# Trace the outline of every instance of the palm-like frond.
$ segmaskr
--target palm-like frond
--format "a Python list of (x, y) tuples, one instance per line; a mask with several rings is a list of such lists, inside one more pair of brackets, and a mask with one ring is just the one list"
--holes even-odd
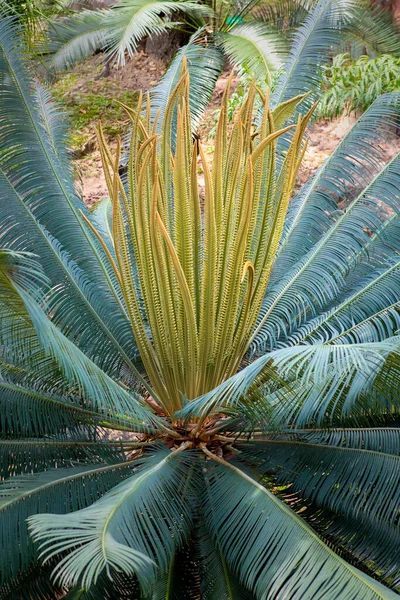
[(311, 443), (317, 443), (326, 444), (330, 446), (360, 449), (370, 450), (376, 452), (382, 452), (396, 456), (400, 456), (400, 431), (396, 428), (390, 428), (376, 427), (378, 428), (344, 429), (318, 430), (303, 431), (297, 434), (300, 440), (305, 440)]
[(64, 517), (62, 525), (58, 515), (41, 514), (30, 518), (29, 523), (35, 539), (41, 542), (41, 553), (48, 559), (63, 550), (78, 548), (75, 552), (64, 557), (57, 568), (57, 577), (63, 585), (81, 582), (85, 588), (95, 581), (105, 568), (109, 573), (110, 568), (121, 570), (128, 575), (135, 573), (145, 591), (156, 576), (154, 559), (162, 571), (166, 570), (174, 552), (175, 544), (180, 544), (185, 537), (190, 523), (190, 490), (186, 476), (190, 461), (179, 452), (174, 453), (160, 449), (129, 479), (115, 488), (91, 507)]
[(172, 93), (179, 81), (183, 62), (187, 60), (187, 68), (190, 75), (190, 108), (193, 128), (196, 128), (210, 101), (217, 80), (223, 69), (223, 54), (219, 48), (213, 45), (203, 45), (200, 41), (201, 35), (201, 34), (192, 36), (191, 40), (177, 52), (164, 76), (150, 91), (152, 111), (152, 120), (159, 113), (158, 123), (160, 128), (166, 109)]
[(77, 62), (90, 56), (97, 50), (107, 47), (110, 35), (110, 11), (103, 10), (101, 11), (84, 10), (74, 15), (59, 21), (54, 22), (49, 29), (48, 34), (48, 40), (46, 40), (45, 45), (41, 50), (45, 55), (48, 54), (48, 62), (51, 67), (56, 70), (61, 70), (70, 66)]
[[(292, 511), (268, 490), (247, 474), (240, 463), (227, 462), (210, 455), (217, 464), (207, 469), (208, 488), (205, 504), (205, 518), (210, 528), (214, 531), (229, 564), (243, 583), (252, 588), (257, 598), (282, 596), (291, 594), (299, 598), (309, 596), (316, 599), (337, 599), (338, 589), (343, 597), (355, 599), (362, 593), (367, 599), (396, 598), (397, 594), (391, 592), (345, 562), (332, 552), (296, 513)], [(265, 546), (271, 549), (266, 553)], [(291, 568), (296, 562), (296, 569)]]
[(290, 39), (298, 28), (309, 14), (315, 4), (315, 0), (278, 0), (257, 5), (252, 13), (256, 20), (260, 20), (266, 22), (277, 31), (282, 32), (284, 36)]
[(391, 54), (399, 56), (400, 50), (399, 31), (389, 12), (385, 10), (380, 6), (375, 6), (367, 0), (362, 0), (355, 5), (355, 10), (350, 23), (346, 23), (346, 32), (342, 43), (345, 47), (350, 45), (351, 51), (353, 55), (362, 54), (367, 54), (372, 57), (381, 54)]
[(271, 83), (272, 74), (277, 71), (282, 67), (287, 50), (287, 46), (284, 39), (266, 24), (255, 22), (251, 22), (233, 27), (228, 33), (224, 32), (217, 34), (216, 38), (221, 45), (226, 55), (230, 59), (231, 63), (252, 76), (258, 81)]
[(162, 32), (166, 26), (166, 19), (174, 13), (181, 13), (189, 16), (202, 18), (209, 13), (208, 8), (191, 0), (181, 0), (177, 1), (161, 0), (120, 0), (110, 15), (110, 46), (109, 51), (119, 64), (125, 64), (125, 53), (132, 56), (136, 48), (137, 42), (144, 37)]
[[(400, 475), (400, 470), (398, 466), (399, 457), (381, 452), (351, 448), (291, 441), (267, 440), (243, 446), (243, 455), (249, 460), (254, 460), (260, 474), (275, 471), (279, 474), (280, 480), (285, 483), (291, 482), (294, 491), (300, 491), (305, 497), (318, 506), (323, 506), (337, 513), (354, 518), (358, 514), (362, 515), (361, 520), (366, 520), (379, 527), (379, 521), (390, 525), (395, 533), (400, 536), (397, 526), (397, 514), (399, 486), (397, 479)], [(339, 480), (341, 485), (337, 486)]]
[[(98, 367), (64, 335), (59, 330), (46, 315), (32, 294), (38, 295), (40, 291), (35, 286), (35, 281), (41, 282), (40, 265), (33, 271), (32, 260), (14, 253), (3, 253), (4, 258), (0, 263), (0, 277), (5, 281), (1, 283), (13, 300), (11, 312), (1, 316), (9, 321), (13, 344), (20, 342), (25, 343), (28, 335), (32, 338), (31, 344), (35, 344), (39, 354), (32, 355), (32, 347), (23, 352), (23, 365), (34, 371), (40, 367), (40, 363), (48, 361), (49, 357), (53, 358), (71, 387), (76, 389), (77, 396), (89, 403), (92, 412), (119, 415), (122, 421), (129, 423), (129, 415), (133, 415), (137, 412), (132, 425), (140, 430), (152, 426), (153, 416), (140, 401), (140, 397), (131, 395), (108, 376)], [(3, 331), (2, 336), (5, 343), (10, 343), (10, 338)], [(9, 390), (18, 393), (19, 389), (14, 387)], [(17, 333), (16, 323), (22, 328)]]
[(238, 578), (228, 567), (224, 556), (221, 551), (219, 544), (215, 544), (211, 534), (205, 529), (203, 521), (200, 522), (203, 526), (199, 534), (198, 547), (199, 545), (198, 555), (201, 566), (202, 581), (201, 590), (203, 600), (234, 600), (239, 597), (242, 600), (254, 600), (255, 596), (250, 592), (239, 582)]
[[(113, 464), (96, 464), (92, 465), (88, 463), (69, 468), (58, 468), (32, 474), (25, 474), (14, 477), (5, 481), (0, 484), (0, 510), (1, 518), (0, 535), (3, 551), (1, 558), (1, 569), (2, 581), (15, 576), (21, 571), (29, 567), (38, 557), (37, 550), (28, 534), (26, 520), (30, 515), (50, 509), (54, 511), (65, 515), (71, 511), (81, 509), (101, 497), (104, 493), (124, 479), (130, 473), (131, 465), (125, 461)], [(17, 555), (11, 550), (17, 540), (20, 550)]]
[[(243, 456), (257, 465), (257, 471), (262, 475), (272, 473), (276, 475), (280, 483), (290, 483), (290, 487), (286, 490), (286, 494), (296, 492), (305, 503), (311, 504), (319, 527), (325, 524), (324, 535), (332, 538), (359, 560), (375, 561), (374, 569), (384, 571), (384, 577), (399, 583), (400, 564), (395, 550), (399, 543), (400, 534), (396, 515), (398, 502), (396, 498), (398, 491), (396, 479), (400, 471), (396, 464), (399, 457), (362, 448), (342, 447), (324, 445), (320, 437), (314, 436), (314, 441), (321, 440), (318, 444), (281, 440), (259, 441), (252, 445), (243, 446)], [(380, 431), (376, 430), (372, 432), (374, 440), (378, 438)], [(368, 429), (363, 435), (369, 437)], [(396, 437), (392, 432), (392, 439)]]
[[(271, 416), (278, 420), (280, 426), (289, 426), (292, 422), (301, 427), (311, 423), (321, 424), (325, 419), (329, 422), (336, 413), (344, 417), (352, 413), (359, 414), (371, 408), (366, 402), (360, 406), (357, 402), (362, 395), (373, 390), (375, 382), (381, 371), (391, 369), (390, 362), (395, 355), (399, 359), (400, 337), (393, 337), (381, 342), (362, 344), (315, 345), (286, 347), (267, 354), (259, 358), (214, 389), (200, 398), (188, 404), (177, 415), (187, 418), (191, 416), (202, 417), (215, 413), (224, 412), (225, 408), (235, 407), (254, 385), (257, 387), (257, 380), (265, 369), (269, 374), (274, 368), (278, 373), (282, 382), (286, 382), (282, 389), (266, 388), (266, 403), (269, 403)], [(384, 391), (391, 396), (396, 386), (397, 379), (388, 378)], [(383, 402), (380, 410), (387, 411), (391, 409), (391, 401)], [(380, 408), (373, 405), (376, 415)], [(394, 394), (394, 402), (398, 400)]]
[(35, 565), (4, 584), (0, 586), (0, 600), (54, 600), (54, 593), (62, 595), (63, 590), (55, 586), (51, 580), (51, 568), (40, 568)]
[(386, 139), (393, 140), (399, 120), (400, 96), (394, 93), (381, 96), (373, 104), (360, 118), (311, 179), (300, 190), (294, 197), (289, 208), (278, 254), (271, 277), (271, 282), (282, 277), (301, 255), (306, 254), (340, 215), (338, 203), (346, 203), (371, 180), (383, 163), (383, 151), (382, 144)]
[[(89, 461), (94, 464), (102, 462), (114, 461), (119, 462), (123, 461), (124, 457), (122, 449), (99, 440), (95, 441), (83, 431), (74, 435), (43, 438), (44, 439), (0, 440), (0, 471), (2, 479), (6, 479), (19, 475), (44, 471), (45, 469), (71, 467), (78, 462), (85, 462)], [(131, 442), (134, 448), (135, 443)]]
[[(79, 215), (79, 210), (87, 212), (82, 201), (76, 195), (71, 176), (64, 157), (57, 154), (54, 149), (54, 142), (62, 142), (57, 136), (54, 111), (50, 120), (49, 106), (45, 110), (43, 94), (38, 101), (35, 95), (33, 82), (24, 69), (21, 42), (10, 27), (10, 18), (2, 18), (0, 29), (0, 71), (2, 75), (1, 142), (9, 146), (9, 151), (2, 154), (0, 162), (0, 204), (2, 211), (2, 244), (7, 246), (12, 238), (15, 249), (36, 251), (40, 253), (46, 273), (57, 290), (52, 307), (52, 312), (60, 324), (68, 320), (68, 333), (72, 336), (82, 336), (87, 352), (92, 346), (94, 356), (98, 357), (101, 353), (97, 345), (100, 340), (98, 326), (103, 330), (102, 338), (104, 358), (114, 368), (121, 368), (120, 350), (128, 363), (134, 344), (115, 282), (112, 278), (103, 252)], [(17, 222), (24, 234), (20, 236), (14, 236), (13, 227)], [(36, 169), (38, 162), (41, 166), (40, 172)], [(40, 202), (36, 201), (40, 193)]]
[[(256, 329), (252, 339), (255, 348), (269, 349), (275, 346), (280, 337), (285, 339), (309, 318), (333, 304), (345, 285), (345, 281), (356, 264), (361, 260), (363, 253), (368, 252), (372, 240), (367, 231), (378, 237), (384, 230), (388, 215), (398, 215), (396, 180), (399, 176), (397, 157), (392, 163), (385, 167), (359, 195), (351, 202), (346, 210), (342, 213), (331, 211), (331, 226), (308, 253), (292, 267), (280, 281), (268, 289), (263, 304)], [(301, 228), (305, 227), (306, 213), (313, 214), (312, 219), (316, 221), (320, 208), (313, 204), (314, 198), (308, 196), (308, 206), (304, 209), (301, 222)], [(317, 288), (313, 287), (320, 266), (324, 271), (324, 284), (318, 283)], [(384, 309), (389, 305), (382, 303), (379, 310)], [(311, 244), (309, 235), (306, 243)]]
[(110, 59), (121, 65), (125, 63), (126, 52), (130, 57), (135, 52), (137, 44), (143, 37), (158, 34), (170, 26), (178, 26), (168, 21), (172, 14), (177, 13), (201, 19), (210, 12), (208, 8), (190, 0), (169, 1), (161, 0), (119, 0), (112, 9), (96, 10), (83, 10), (65, 19), (55, 22), (49, 29), (49, 39), (42, 50), (44, 54), (48, 54), (48, 61), (52, 68), (58, 70), (68, 67), (100, 50), (105, 51)]

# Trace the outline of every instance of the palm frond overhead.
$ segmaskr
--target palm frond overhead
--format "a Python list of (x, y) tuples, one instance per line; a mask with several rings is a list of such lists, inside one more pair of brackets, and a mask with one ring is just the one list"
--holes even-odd
[(62, 20), (55, 21), (49, 29), (49, 38), (42, 49), (43, 54), (48, 56), (48, 62), (53, 69), (58, 70), (69, 67), (100, 50), (106, 52), (110, 60), (116, 61), (120, 65), (125, 64), (126, 54), (132, 56), (139, 41), (146, 36), (156, 35), (164, 31), (170, 26), (176, 26), (180, 23), (169, 23), (172, 14), (176, 13), (196, 18), (200, 20), (209, 14), (209, 9), (205, 6), (189, 0), (168, 1), (162, 0), (119, 0), (112, 9), (94, 10), (82, 10)]
[(135, 51), (137, 42), (144, 37), (162, 32), (165, 28), (166, 21), (174, 12), (194, 17), (201, 18), (210, 13), (208, 7), (190, 0), (181, 0), (177, 1), (163, 0), (120, 0), (110, 15), (110, 43), (109, 52), (120, 65), (125, 63), (125, 52), (131, 57)]

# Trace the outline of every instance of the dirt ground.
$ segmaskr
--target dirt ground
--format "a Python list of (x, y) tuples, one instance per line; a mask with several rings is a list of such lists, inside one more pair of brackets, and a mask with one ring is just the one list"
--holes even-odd
[[(129, 126), (129, 122), (122, 108), (115, 100), (134, 106), (139, 89), (145, 92), (157, 83), (166, 69), (165, 64), (141, 51), (121, 69), (113, 68), (108, 76), (101, 76), (103, 69), (103, 59), (101, 54), (93, 57), (74, 69), (72, 73), (64, 75), (54, 84), (53, 90), (57, 99), (61, 101), (71, 115), (72, 128), (71, 143), (79, 188), (85, 202), (91, 208), (107, 194), (106, 186), (96, 139), (95, 130), (100, 120), (112, 148), (118, 136), (122, 136)], [(354, 116), (344, 116), (336, 120), (313, 123), (309, 129), (309, 146), (298, 179), (298, 185), (303, 184), (332, 152), (350, 129), (356, 120)], [(224, 72), (218, 81), (211, 101), (199, 131), (207, 155), (211, 157), (213, 140), (209, 138), (209, 132), (215, 124), (215, 114), (220, 105), (229, 72)], [(385, 159), (390, 160), (400, 149), (400, 137), (397, 142), (384, 144)], [(239, 81), (234, 78), (232, 86), (232, 92)], [(202, 185), (202, 176), (200, 172), (198, 184)]]
[(118, 100), (129, 106), (135, 106), (139, 90), (146, 92), (159, 81), (166, 68), (162, 61), (149, 57), (143, 52), (138, 52), (122, 69), (113, 68), (107, 77), (102, 76), (104, 64), (102, 54), (96, 55), (73, 69), (71, 73), (61, 76), (53, 86), (53, 91), (57, 100), (61, 102), (69, 114), (72, 130), (70, 142), (72, 149), (79, 188), (85, 202), (90, 208), (107, 195), (107, 191), (96, 139), (96, 127), (101, 123), (107, 139), (111, 146), (115, 145), (117, 136), (123, 137), (129, 126), (129, 120), (123, 110), (115, 101)]

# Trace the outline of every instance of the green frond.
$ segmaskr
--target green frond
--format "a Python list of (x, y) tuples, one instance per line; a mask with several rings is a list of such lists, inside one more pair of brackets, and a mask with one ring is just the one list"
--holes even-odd
[(316, 444), (325, 444), (329, 446), (369, 450), (376, 452), (381, 452), (398, 456), (400, 455), (400, 428), (380, 427), (375, 428), (365, 428), (355, 429), (351, 428), (339, 429), (313, 430), (294, 433), (302, 440)]
[(225, 559), (221, 551), (219, 544), (214, 541), (210, 533), (205, 526), (204, 522), (201, 519), (198, 536), (198, 559), (200, 562), (200, 569), (202, 577), (201, 582), (201, 596), (202, 600), (235, 600), (239, 598), (242, 600), (254, 600), (255, 596), (244, 587), (238, 580), (237, 575), (234, 575), (228, 567)]
[(398, 300), (400, 292), (400, 262), (393, 257), (384, 270), (372, 273), (360, 282), (351, 295), (328, 312), (321, 315), (310, 321), (296, 332), (289, 340), (289, 346), (292, 340), (296, 343), (318, 343), (330, 341), (341, 342), (348, 342), (353, 341), (357, 343), (381, 341), (396, 334), (400, 327), (399, 305)]
[[(390, 215), (399, 213), (396, 188), (400, 183), (399, 157), (395, 157), (349, 205), (346, 210), (339, 215), (324, 235), (306, 255), (301, 259), (275, 284), (266, 293), (252, 340), (254, 350), (263, 351), (276, 347), (278, 338), (285, 339), (309, 318), (313, 318), (320, 312), (334, 304), (354, 266), (368, 250), (370, 243), (370, 234), (379, 235)], [(385, 308), (389, 305), (381, 305), (381, 309)]]
[[(308, 507), (308, 521), (312, 523), (313, 515), (321, 527), (323, 514), (330, 521), (329, 528), (324, 536), (329, 538), (334, 530), (341, 529), (345, 543), (339, 545), (351, 551), (354, 556), (371, 568), (370, 560), (374, 562), (373, 572), (380, 573), (382, 578), (400, 581), (400, 564), (396, 550), (400, 541), (400, 533), (398, 525), (398, 479), (400, 472), (398, 464), (399, 457), (370, 450), (325, 445), (321, 443), (269, 440), (243, 445), (241, 457), (255, 465), (258, 473), (263, 476), (270, 474), (276, 476), (278, 485), (290, 485), (284, 492), (288, 498), (294, 491)], [(340, 536), (336, 535), (334, 540), (340, 540)]]
[(384, 154), (381, 145), (384, 140), (393, 140), (396, 128), (400, 121), (400, 94), (392, 93), (379, 97), (359, 119), (315, 174), (294, 197), (290, 204), (280, 245), (271, 278), (271, 284), (280, 278), (298, 261), (299, 257), (307, 253), (340, 215), (338, 203), (347, 202), (360, 190), (366, 186), (383, 165)]
[(125, 600), (142, 600), (143, 598), (137, 578), (127, 576), (122, 572), (114, 571), (112, 581), (105, 575), (99, 576), (97, 583), (92, 585), (89, 589), (84, 589), (79, 585), (71, 589), (64, 600), (97, 600), (101, 598), (105, 600), (114, 600), (117, 598), (122, 598)]
[(0, 439), (0, 480), (6, 479), (20, 475), (44, 471), (53, 468), (60, 468), (71, 467), (75, 464), (89, 462), (93, 464), (120, 462), (124, 460), (122, 449), (115, 445), (99, 441), (93, 441), (81, 433), (80, 435), (70, 435), (64, 439), (45, 438), (41, 439), (8, 440)]
[[(5, 314), (0, 311), (6, 325), (1, 334), (3, 341), (10, 351), (19, 343), (21, 349), (16, 353), (20, 363), (29, 371), (38, 371), (42, 362), (46, 367), (51, 357), (59, 367), (59, 372), (50, 362), (50, 372), (53, 377), (62, 372), (77, 396), (82, 398), (83, 402), (82, 408), (117, 421), (125, 422), (126, 426), (139, 430), (152, 430), (158, 420), (145, 407), (138, 395), (129, 393), (108, 376), (69, 340), (61, 332), (50, 320), (39, 305), (40, 291), (37, 286), (43, 279), (40, 266), (25, 255), (4, 251), (0, 256), (0, 290), (3, 278), (9, 295), (8, 302), (9, 307), (5, 304)], [(19, 388), (6, 379), (3, 384), (3, 391), (9, 390), (11, 401), (25, 392), (32, 402), (42, 402), (53, 408), (49, 395), (35, 394), (35, 389), (26, 390)], [(32, 338), (31, 347), (27, 346), (28, 337)], [(75, 414), (79, 414), (79, 400)]]
[(339, 20), (343, 15), (343, 9), (347, 3), (340, 0), (319, 0), (311, 10), (293, 36), (291, 51), (285, 65), (283, 73), (272, 96), (272, 106), (276, 105), (294, 96), (310, 91), (314, 94), (314, 99), (320, 88), (322, 77), (319, 66), (327, 61), (333, 49), (340, 41), (342, 33)]
[(29, 567), (38, 559), (37, 549), (28, 533), (26, 519), (34, 514), (49, 510), (65, 515), (70, 512), (78, 510), (92, 503), (100, 497), (111, 488), (119, 483), (131, 473), (131, 464), (125, 461), (113, 464), (85, 464), (68, 468), (57, 468), (38, 473), (25, 474), (10, 478), (0, 483), (0, 538), (3, 551), (0, 558), (1, 577), (3, 582)]
[(302, 598), (309, 596), (314, 599), (338, 599), (338, 589), (343, 598), (355, 600), (360, 597), (371, 599), (381, 599), (398, 598), (396, 594), (348, 564), (325, 545), (319, 537), (303, 520), (272, 493), (247, 474), (240, 462), (227, 462), (206, 451), (211, 459), (206, 474), (207, 487), (204, 495), (203, 508), (207, 524), (219, 543), (229, 565), (243, 583), (252, 589), (256, 598), (287, 596)]
[(287, 45), (285, 39), (276, 32), (267, 24), (256, 22), (250, 22), (233, 27), (228, 33), (222, 32), (216, 35), (216, 40), (222, 47), (225, 53), (233, 64), (246, 73), (250, 74), (256, 81), (270, 84), (274, 73), (278, 71), (282, 66), (287, 50)]
[(370, 56), (376, 56), (382, 54), (391, 54), (396, 56), (400, 56), (400, 45), (398, 25), (394, 21), (389, 11), (384, 10), (381, 6), (375, 5), (367, 0), (361, 0), (355, 7), (354, 13), (343, 37), (342, 45), (347, 49), (350, 44), (352, 56), (355, 56), (366, 53)]
[(125, 54), (132, 56), (135, 52), (137, 43), (145, 36), (158, 34), (166, 29), (166, 20), (176, 13), (193, 17), (202, 18), (210, 13), (209, 8), (191, 0), (179, 0), (175, 1), (165, 0), (120, 0), (116, 5), (109, 16), (109, 21), (110, 32), (108, 53), (121, 65), (125, 63)]
[[(127, 357), (134, 355), (134, 343), (123, 306), (104, 253), (80, 216), (79, 211), (87, 212), (83, 202), (76, 196), (69, 167), (62, 151), (54, 151), (62, 138), (54, 107), (50, 107), (47, 95), (36, 91), (32, 76), (28, 75), (23, 60), (23, 46), (12, 20), (6, 17), (1, 20), (0, 33), (0, 71), (3, 83), (0, 113), (1, 128), (0, 139), (4, 151), (0, 160), (0, 206), (2, 213), (1, 235), (2, 245), (40, 253), (43, 266), (53, 286), (57, 286), (57, 299), (52, 305), (52, 315), (68, 329), (68, 335), (82, 338), (82, 345), (97, 358), (101, 357), (114, 368), (121, 368), (123, 361), (130, 363)], [(15, 227), (19, 228), (19, 235), (15, 235)], [(68, 325), (64, 324), (69, 314)]]
[(74, 64), (89, 57), (97, 51), (106, 49), (110, 42), (110, 21), (112, 14), (110, 10), (83, 10), (61, 20), (54, 21), (48, 31), (48, 38), (43, 46), (36, 49), (46, 57), (46, 61), (51, 68), (58, 71), (70, 67)]
[(60, 331), (46, 316), (40, 308), (28, 295), (21, 295), (37, 332), (38, 338), (46, 353), (56, 359), (66, 379), (71, 385), (75, 385), (79, 393), (88, 400), (95, 410), (100, 412), (104, 411), (105, 420), (108, 415), (121, 420), (121, 423), (138, 431), (150, 431), (157, 426), (158, 419), (147, 409), (139, 396), (128, 392), (99, 368), (66, 337)]
[(291, 483), (294, 490), (318, 506), (322, 506), (338, 514), (369, 521), (377, 526), (380, 520), (396, 529), (398, 525), (398, 502), (400, 469), (399, 465), (400, 457), (375, 451), (307, 442), (278, 440), (266, 440), (254, 443), (248, 442), (240, 447), (245, 460), (253, 461), (258, 473), (265, 475), (269, 472), (276, 472), (281, 483)]
[(190, 0), (167, 1), (163, 0), (119, 0), (112, 9), (96, 10), (83, 10), (65, 19), (53, 23), (49, 30), (49, 39), (42, 48), (42, 52), (48, 56), (48, 61), (52, 68), (58, 70), (69, 67), (75, 63), (86, 58), (99, 50), (106, 52), (109, 59), (114, 60), (120, 65), (125, 64), (125, 54), (132, 56), (136, 49), (137, 43), (146, 36), (157, 35), (169, 27), (178, 25), (178, 23), (171, 23), (167, 20), (175, 13), (195, 17), (200, 19), (209, 14), (209, 9)]
[(62, 108), (52, 97), (49, 91), (42, 85), (37, 83), (35, 87), (35, 103), (41, 123), (47, 134), (53, 150), (58, 156), (61, 163), (65, 165), (66, 170), (69, 174), (72, 170), (68, 154), (68, 130), (65, 115)]
[[(1, 129), (0, 141), (7, 152), (2, 153), (0, 163), (2, 170), (6, 173), (15, 189), (31, 209), (37, 219), (76, 259), (81, 268), (90, 267), (92, 276), (104, 281), (100, 261), (88, 239), (83, 223), (78, 214), (79, 209), (86, 211), (83, 201), (76, 196), (72, 180), (54, 152), (35, 102), (34, 82), (23, 61), (24, 52), (23, 43), (18, 34), (18, 28), (9, 17), (3, 17), (0, 23), (0, 71), (2, 79), (2, 101), (0, 109)], [(37, 197), (40, 189), (40, 203)], [(37, 169), (39, 163), (41, 168)]]
[(267, 23), (277, 31), (281, 32), (286, 38), (291, 39), (298, 28), (303, 22), (311, 10), (315, 2), (314, 0), (275, 0), (274, 2), (260, 3), (253, 9), (252, 13), (256, 20), (260, 20)]
[(130, 575), (136, 574), (144, 591), (148, 591), (150, 583), (156, 581), (156, 564), (161, 571), (166, 571), (174, 553), (175, 545), (181, 545), (187, 534), (191, 519), (190, 503), (189, 499), (191, 484), (187, 477), (193, 458), (181, 453), (160, 449), (150, 458), (146, 459), (134, 475), (107, 494), (99, 501), (86, 509), (65, 516), (61, 522), (58, 514), (43, 514), (30, 517), (29, 522), (34, 539), (40, 543), (41, 556), (46, 560), (67, 550), (75, 549), (74, 553), (68, 553), (55, 568), (55, 577), (63, 585), (82, 583), (83, 587), (89, 587), (105, 569), (109, 577), (115, 569)]
[(198, 598), (200, 591), (200, 575), (199, 566), (196, 554), (196, 550), (193, 538), (191, 536), (181, 548), (176, 550), (166, 573), (158, 581), (154, 586), (152, 591), (151, 600), (179, 600), (183, 598)]
[(20, 383), (15, 383), (12, 379), (2, 376), (0, 380), (0, 436), (18, 438), (26, 436), (37, 436), (61, 432), (75, 427), (80, 423), (97, 424), (95, 423), (112, 424), (116, 427), (121, 427), (120, 421), (112, 418), (105, 421), (103, 416), (94, 410), (82, 408), (78, 399), (74, 396), (70, 399), (60, 394), (56, 394), (49, 385), (48, 391), (43, 382), (35, 388), (34, 384), (24, 386)]
[(0, 583), (0, 600), (54, 600), (56, 594), (62, 597), (63, 590), (57, 587), (50, 580), (51, 568), (43, 568), (37, 565), (31, 567), (2, 585)]
[(197, 127), (210, 101), (217, 80), (223, 69), (223, 55), (220, 49), (213, 45), (201, 45), (201, 31), (192, 37), (188, 44), (179, 49), (172, 61), (167, 71), (156, 85), (150, 91), (152, 114), (152, 119), (155, 119), (156, 114), (160, 111), (158, 122), (160, 127), (163, 120), (168, 102), (180, 78), (182, 62), (187, 60), (187, 68), (190, 75), (190, 90), (189, 94), (192, 123), (193, 130)]
[[(381, 342), (362, 344), (341, 344), (335, 345), (321, 344), (287, 347), (267, 354), (259, 358), (212, 390), (198, 399), (186, 405), (177, 415), (184, 418), (204, 416), (217, 413), (236, 406), (251, 392), (250, 398), (256, 397), (257, 386), (265, 396), (265, 403), (269, 404), (271, 413), (281, 426), (288, 426), (291, 422), (302, 428), (311, 423), (319, 424), (325, 421), (331, 421), (334, 417), (343, 418), (352, 414), (362, 414), (371, 410), (372, 405), (376, 415), (381, 410), (385, 412), (391, 410), (392, 402), (397, 403), (395, 390), (398, 383), (397, 366), (400, 347), (400, 337), (392, 337)], [(285, 384), (281, 389), (269, 390), (268, 385), (263, 393), (264, 380), (259, 378), (265, 369), (269, 375), (274, 369)], [(380, 384), (380, 393), (387, 393), (387, 400), (380, 407), (367, 400), (365, 395)], [(395, 366), (391, 368), (391, 361), (395, 362)], [(270, 385), (274, 379), (270, 374)]]

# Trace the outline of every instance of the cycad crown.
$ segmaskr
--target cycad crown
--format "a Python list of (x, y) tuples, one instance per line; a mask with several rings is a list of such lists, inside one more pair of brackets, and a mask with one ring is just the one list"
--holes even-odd
[[(119, 174), (120, 148), (114, 158), (100, 130), (99, 137), (102, 158), (112, 205), (112, 229), (116, 258), (113, 264), (124, 298), (143, 362), (159, 401), (169, 416), (180, 409), (184, 398), (193, 399), (212, 389), (236, 372), (246, 351), (261, 305), (280, 238), (289, 201), (306, 144), (302, 144), (304, 132), (312, 111), (298, 118), (297, 125), (279, 129), (282, 119), (279, 111), (272, 112), (268, 106), (268, 98), (254, 84), (238, 112), (228, 142), (227, 104), (229, 84), (224, 94), (217, 130), (212, 170), (199, 141), (192, 143), (191, 118), (189, 107), (189, 76), (184, 62), (181, 78), (170, 98), (161, 127), (150, 122), (151, 106), (147, 102), (145, 118), (141, 118), (142, 98), (135, 111), (127, 109), (132, 121), (132, 129), (126, 187)], [(277, 139), (291, 129), (295, 129), (283, 162), (277, 166), (276, 155)], [(254, 128), (254, 102), (257, 94), (263, 106), (263, 117), (259, 128)], [(204, 206), (198, 187), (198, 153), (201, 158), (205, 183)], [(288, 111), (302, 100), (300, 96), (289, 103)]]

